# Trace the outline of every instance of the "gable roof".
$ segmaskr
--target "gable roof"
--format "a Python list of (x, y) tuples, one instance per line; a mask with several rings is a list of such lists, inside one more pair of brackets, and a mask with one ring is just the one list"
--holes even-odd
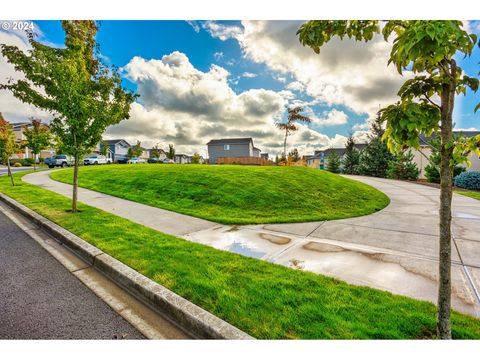
[[(420, 145), (427, 145), (427, 147), (429, 143), (432, 138), (434, 139), (438, 136), (440, 136), (440, 133), (434, 133), (429, 137), (427, 137), (423, 134), (419, 136), (419, 139)], [(480, 131), (470, 131), (454, 130), (453, 133), (455, 135), (462, 135), (466, 137), (473, 137), (479, 135), (480, 135)]]
[(131, 146), (126, 140), (122, 139), (115, 139), (113, 140), (105, 140), (106, 143), (108, 143), (108, 145), (114, 145), (118, 143), (123, 141), (125, 143), (130, 147)]
[(227, 139), (215, 139), (211, 140), (206, 144), (209, 145), (214, 145), (233, 144), (247, 144), (252, 143), (253, 145), (253, 139), (251, 138), (231, 138)]
[[(344, 155), (346, 151), (345, 147), (341, 148), (330, 148), (323, 150), (317, 150), (315, 151), (313, 156), (307, 157), (311, 159), (314, 158), (320, 158), (322, 152), (326, 158), (330, 153), (335, 152), (336, 152), (339, 157), (340, 155), (340, 157)], [(354, 143), (354, 148), (360, 151), (366, 147), (368, 145), (365, 143), (356, 143), (355, 145)]]

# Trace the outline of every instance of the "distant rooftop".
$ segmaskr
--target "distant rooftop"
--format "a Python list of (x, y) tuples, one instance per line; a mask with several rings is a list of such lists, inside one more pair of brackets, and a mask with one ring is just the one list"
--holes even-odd
[[(466, 137), (473, 137), (479, 135), (480, 135), (480, 131), (468, 131), (458, 130), (454, 130), (453, 133), (455, 135), (462, 135)], [(432, 136), (428, 137), (424, 135), (419, 136), (420, 145), (428, 145), (428, 144), (433, 137), (434, 140), (437, 136), (441, 136), (440, 135), (439, 131), (438, 133), (433, 133)]]
[(206, 144), (209, 145), (213, 145), (232, 144), (247, 144), (251, 142), (253, 143), (253, 139), (251, 138), (229, 138), (225, 139), (215, 139), (211, 140)]

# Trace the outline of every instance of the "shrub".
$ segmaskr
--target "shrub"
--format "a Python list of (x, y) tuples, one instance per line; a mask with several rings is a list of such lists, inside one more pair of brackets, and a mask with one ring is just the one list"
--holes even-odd
[(334, 151), (336, 150), (332, 150), (330, 154), (328, 155), (327, 160), (327, 164), (326, 169), (331, 172), (334, 173), (338, 173), (340, 172), (340, 168), (341, 162), (339, 155)]
[(15, 162), (13, 166), (16, 167), (20, 167), (23, 165), (19, 162)]
[(464, 172), (454, 178), (454, 185), (458, 187), (459, 187), (472, 190), (480, 190), (480, 171), (466, 171), (468, 172)]
[(34, 164), (34, 160), (29, 158), (25, 158), (24, 160), (23, 158), (20, 162), (22, 166), (32, 166)]
[(397, 153), (396, 157), (388, 162), (388, 167), (386, 173), (388, 178), (403, 180), (417, 180), (420, 172), (416, 164), (413, 160), (414, 155), (411, 150)]

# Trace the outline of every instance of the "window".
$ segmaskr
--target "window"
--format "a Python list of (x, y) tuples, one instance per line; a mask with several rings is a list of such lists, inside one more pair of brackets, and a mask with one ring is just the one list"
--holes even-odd
[(224, 146), (224, 150), (226, 151), (230, 150), (230, 145), (229, 144), (225, 144)]

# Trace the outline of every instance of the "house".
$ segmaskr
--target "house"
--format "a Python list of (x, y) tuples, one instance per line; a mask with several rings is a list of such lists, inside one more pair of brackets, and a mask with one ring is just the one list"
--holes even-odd
[(175, 154), (174, 158), (174, 162), (177, 164), (190, 164), (191, 162), (191, 157), (188, 156), (184, 154)]
[[(102, 142), (99, 142), (95, 148), (92, 152), (92, 154), (97, 155), (101, 154), (103, 149)], [(113, 153), (112, 152), (110, 148), (107, 148), (106, 158), (112, 162), (114, 161)]]
[[(159, 154), (158, 155), (158, 160), (162, 161), (166, 159), (167, 157), (167, 156), (166, 152), (162, 149), (158, 149)], [(157, 158), (153, 156), (154, 154), (154, 149), (152, 148), (153, 149), (148, 149), (149, 154), (149, 158)]]
[[(423, 135), (419, 136), (420, 148), (418, 149), (412, 149), (414, 156), (413, 160), (417, 165), (420, 171), (419, 178), (422, 179), (426, 179), (425, 171), (425, 167), (429, 164), (429, 158), (432, 152), (429, 145), (430, 139), (434, 138), (439, 135), (433, 134), (432, 133), (432, 137), (428, 138)], [(473, 170), (476, 171), (480, 171), (480, 157), (475, 153), (471, 153), (468, 157), (472, 165), (466, 170), (469, 171)], [(454, 136), (457, 135), (462, 135), (466, 137), (472, 137), (480, 135), (480, 131), (453, 131)]]
[[(21, 144), (27, 140), (24, 134), (24, 130), (32, 127), (32, 123), (30, 122), (11, 123), (17, 144)], [(18, 159), (24, 159), (29, 158), (33, 159), (34, 155), (28, 147), (20, 148), (20, 151), (11, 158)], [(38, 158), (45, 158), (53, 156), (55, 153), (54, 149), (50, 147), (42, 150), (38, 153)], [(50, 128), (47, 124), (42, 123), (41, 127), (45, 127)]]
[[(333, 151), (342, 159), (346, 151), (345, 147), (341, 148), (331, 148), (323, 150), (316, 150), (313, 156), (307, 156), (306, 161), (307, 167), (315, 168), (320, 169), (324, 169), (326, 166), (328, 157)], [(366, 143), (360, 143), (353, 146), (359, 151), (363, 150), (367, 145)]]
[[(104, 141), (108, 146), (112, 154), (114, 161), (114, 162), (118, 162), (119, 159), (125, 159), (127, 156), (128, 150), (131, 146), (128, 142), (122, 139), (116, 139), (114, 140), (106, 140)], [(103, 142), (99, 146), (104, 147)]]
[(260, 158), (265, 159), (263, 160), (268, 160), (269, 158), (269, 154), (267, 153), (260, 153)]
[(254, 146), (252, 138), (231, 138), (229, 139), (214, 139), (207, 143), (208, 148), (209, 162), (211, 164), (216, 164), (218, 158), (238, 158), (242, 157), (247, 158), (249, 157), (260, 158), (260, 152), (262, 151)]

